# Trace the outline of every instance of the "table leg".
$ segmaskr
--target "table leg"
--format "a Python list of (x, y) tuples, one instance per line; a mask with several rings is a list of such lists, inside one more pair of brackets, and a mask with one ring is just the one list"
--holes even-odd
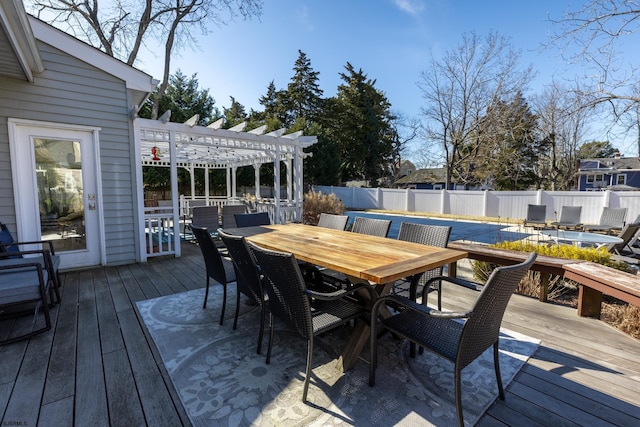
[(551, 274), (547, 273), (540, 272), (540, 278), (541, 282), (540, 286), (539, 300), (542, 302), (546, 302), (548, 298), (548, 290)]
[[(337, 359), (335, 367), (342, 372), (349, 370), (356, 364), (364, 346), (368, 341), (370, 333), (370, 325), (365, 321), (359, 318), (341, 354)], [(375, 289), (378, 296), (384, 296), (389, 294), (393, 284), (376, 285)], [(391, 315), (386, 306), (380, 308), (380, 317), (385, 318)]]

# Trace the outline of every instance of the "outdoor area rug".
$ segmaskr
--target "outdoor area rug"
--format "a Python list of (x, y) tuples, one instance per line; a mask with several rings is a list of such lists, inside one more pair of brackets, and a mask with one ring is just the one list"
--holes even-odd
[[(343, 374), (335, 368), (336, 349), (341, 349), (350, 330), (346, 327), (315, 340), (313, 371), (307, 404), (301, 402), (307, 347), (305, 341), (277, 325), (270, 365), (265, 364), (268, 336), (266, 329), (262, 355), (256, 354), (260, 309), (242, 303), (237, 331), (232, 329), (235, 306), (235, 289), (230, 290), (227, 305), (228, 316), (223, 326), (219, 325), (221, 286), (211, 286), (207, 309), (202, 309), (203, 289), (137, 302), (138, 309), (158, 349), (193, 426), (298, 426), (303, 425), (326, 426), (361, 425), (457, 425), (453, 386), (453, 364), (427, 351), (410, 359), (406, 342), (385, 333), (379, 340), (379, 359), (374, 388), (368, 386), (368, 364), (361, 359), (353, 369)], [(474, 425), (498, 396), (491, 348), (463, 371), (463, 406), (466, 425)], [(501, 370), (505, 388), (539, 345), (537, 340), (503, 329), (500, 344)], [(368, 343), (362, 357), (368, 361)]]

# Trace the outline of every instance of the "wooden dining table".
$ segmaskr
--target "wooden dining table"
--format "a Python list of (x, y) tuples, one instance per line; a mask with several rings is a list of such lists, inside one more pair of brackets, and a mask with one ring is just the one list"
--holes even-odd
[[(248, 241), (265, 248), (278, 251), (292, 253), (296, 259), (369, 281), (375, 287), (378, 297), (389, 293), (393, 283), (397, 280), (455, 262), (468, 256), (466, 251), (429, 246), (411, 242), (301, 224), (291, 223), (289, 224), (277, 224), (254, 227), (224, 229), (228, 233), (245, 237)], [(338, 369), (347, 370), (354, 366), (369, 336), (369, 324), (360, 320), (356, 325), (338, 361)]]

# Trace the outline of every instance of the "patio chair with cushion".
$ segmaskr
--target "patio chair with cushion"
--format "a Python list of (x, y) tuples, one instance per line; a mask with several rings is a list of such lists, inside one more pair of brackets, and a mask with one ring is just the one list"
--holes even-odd
[(307, 340), (307, 363), (302, 397), (302, 401), (306, 403), (313, 361), (314, 337), (335, 328), (361, 316), (365, 316), (367, 312), (366, 308), (359, 304), (353, 296), (356, 292), (368, 292), (373, 299), (373, 288), (367, 285), (361, 286), (356, 286), (348, 291), (340, 290), (330, 293), (315, 292), (307, 289), (297, 262), (292, 254), (268, 250), (249, 242), (248, 244), (255, 255), (258, 264), (268, 283), (268, 287), (270, 318), (270, 334), (266, 360), (266, 364), (270, 362), (275, 329), (274, 327), (276, 318), (284, 322), (290, 327), (301, 337)]
[(231, 261), (222, 257), (207, 228), (203, 228), (191, 226), (192, 231), (197, 241), (202, 253), (205, 262), (206, 270), (206, 287), (203, 308), (206, 309), (210, 283), (210, 278), (223, 286), (223, 297), (220, 320), (220, 325), (223, 324), (226, 305), (227, 293), (227, 285), (236, 282), (236, 278), (234, 268)]
[[(51, 281), (48, 276), (48, 271), (37, 258), (20, 258), (29, 261), (16, 264), (12, 262), (18, 258), (8, 258), (17, 255), (29, 255), (31, 251), (10, 253), (6, 252), (0, 253), (0, 318), (11, 318), (30, 313), (30, 310), (20, 310), (13, 312), (9, 307), (31, 304), (35, 303), (33, 323), (30, 330), (15, 335), (11, 333), (2, 338), (0, 345), (8, 344), (23, 339), (28, 338), (51, 329), (51, 323), (47, 298)], [(41, 309), (45, 319), (45, 323), (43, 327), (35, 329), (38, 314)]]
[(237, 228), (254, 226), (269, 225), (270, 223), (270, 218), (268, 212), (259, 212), (255, 213), (249, 213), (235, 214), (235, 220)]
[(560, 229), (561, 228), (567, 229), (572, 228), (576, 229), (581, 227), (581, 206), (562, 206), (560, 211), (560, 215), (557, 221), (553, 221), (550, 225)]
[[(501, 322), (508, 303), (518, 284), (535, 260), (536, 254), (532, 252), (524, 263), (496, 268), (488, 279), (474, 305), (466, 312), (449, 312), (432, 309), (426, 306), (427, 286), (423, 291), (423, 303), (419, 304), (406, 298), (396, 295), (391, 295), (379, 298), (374, 305), (371, 314), (371, 325), (376, 325), (380, 307), (390, 302), (403, 308), (398, 313), (381, 321), (378, 328), (372, 326), (370, 336), (370, 366), (369, 385), (374, 386), (377, 361), (377, 336), (381, 329), (387, 330), (435, 353), (454, 363), (454, 382), (456, 406), (459, 426), (465, 425), (463, 420), (461, 371), (493, 345), (494, 366), (500, 399), (505, 399), (499, 364), (499, 338)], [(440, 280), (471, 287), (476, 285), (460, 279), (441, 276)]]
[(338, 230), (345, 230), (347, 222), (349, 218), (348, 215), (340, 215), (324, 213), (321, 213), (318, 222), (317, 226), (320, 227)]
[(583, 225), (583, 230), (586, 231), (605, 232), (608, 234), (615, 230), (620, 230), (624, 227), (627, 210), (627, 208), (616, 208), (604, 207), (598, 224), (587, 224)]
[(529, 204), (527, 210), (527, 214), (524, 220), (524, 226), (541, 227), (543, 228), (546, 227), (546, 205), (541, 205)]
[[(51, 304), (58, 303), (61, 301), (60, 291), (61, 287), (61, 280), (59, 270), (61, 261), (60, 256), (55, 254), (55, 250), (53, 245), (53, 241), (49, 240), (25, 241), (15, 241), (6, 224), (0, 223), (0, 253), (7, 252), (11, 254), (5, 259), (14, 259), (13, 263), (17, 264), (23, 262), (31, 262), (31, 259), (38, 259), (43, 268), (47, 270), (49, 279), (54, 286), (49, 287), (51, 295)], [(43, 249), (32, 249), (35, 244)], [(28, 254), (28, 261), (23, 255)]]
[(226, 205), (222, 206), (221, 215), (221, 226), (223, 229), (230, 228), (236, 228), (235, 214), (242, 214), (247, 212), (247, 208), (243, 203), (242, 205), (238, 204), (239, 205)]
[(391, 220), (387, 220), (371, 218), (360, 217), (356, 217), (351, 230), (352, 232), (376, 236), (382, 237), (386, 237), (388, 233), (391, 224)]
[(221, 239), (224, 243), (232, 260), (237, 281), (237, 288), (236, 309), (233, 329), (235, 330), (237, 326), (241, 293), (247, 296), (258, 304), (260, 309), (260, 326), (257, 349), (257, 354), (261, 353), (262, 340), (264, 331), (264, 326), (266, 318), (266, 298), (265, 294), (266, 290), (263, 286), (261, 275), (259, 271), (253, 254), (247, 245), (246, 240), (242, 237), (229, 234), (220, 229), (218, 232)]

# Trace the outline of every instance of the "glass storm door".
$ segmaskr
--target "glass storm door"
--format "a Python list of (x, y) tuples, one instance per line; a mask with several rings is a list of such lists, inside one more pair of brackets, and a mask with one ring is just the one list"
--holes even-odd
[(14, 177), (17, 223), (21, 240), (52, 240), (56, 254), (61, 255), (61, 268), (75, 268), (101, 264), (101, 236), (99, 224), (99, 199), (97, 190), (96, 151), (97, 130), (70, 128), (43, 127), (19, 122), (15, 124), (12, 144), (12, 173)]

